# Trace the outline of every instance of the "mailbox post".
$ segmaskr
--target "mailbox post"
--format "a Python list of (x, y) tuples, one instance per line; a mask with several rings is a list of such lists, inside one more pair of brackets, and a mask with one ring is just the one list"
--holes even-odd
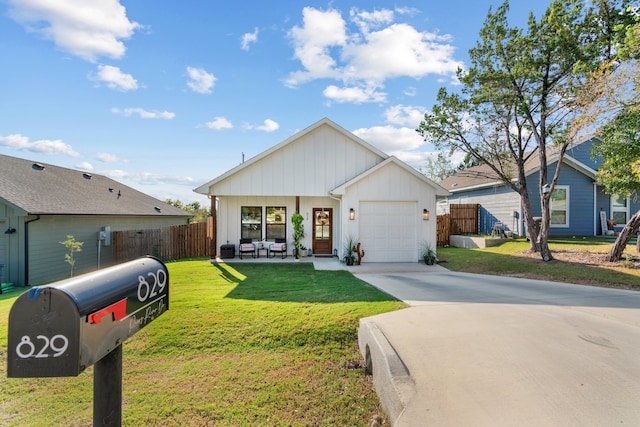
[(159, 259), (148, 256), (55, 283), (32, 288), (23, 294), (14, 302), (9, 315), (7, 376), (12, 377), (50, 377), (77, 376), (89, 366), (95, 364), (94, 377), (94, 425), (119, 425), (121, 418), (122, 353), (121, 344), (164, 312), (169, 309), (169, 276), (165, 265)]

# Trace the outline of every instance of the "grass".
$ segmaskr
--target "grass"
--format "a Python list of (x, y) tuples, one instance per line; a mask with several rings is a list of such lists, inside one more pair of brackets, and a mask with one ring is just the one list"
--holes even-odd
[[(354, 370), (361, 358), (356, 343), (359, 318), (403, 308), (404, 304), (378, 291), (344, 271), (315, 271), (311, 264), (256, 264), (212, 265), (206, 260), (186, 260), (168, 264), (170, 275), (170, 309), (123, 345), (123, 425), (138, 426), (234, 426), (257, 425), (282, 426), (361, 426), (370, 424), (372, 417), (383, 415), (370, 377), (365, 376), (363, 368)], [(49, 425), (86, 426), (92, 423), (92, 367), (77, 377), (22, 379), (6, 378), (7, 319), (11, 304), (20, 292), (0, 296), (0, 426), (36, 426)]]
[[(438, 259), (447, 261), (443, 265), (449, 270), (473, 273), (515, 276), (600, 286), (640, 290), (640, 269), (627, 267), (625, 263), (592, 262), (595, 257), (601, 260), (613, 245), (613, 239), (591, 238), (555, 238), (550, 240), (550, 248), (558, 259), (548, 262), (543, 262), (539, 256), (527, 254), (529, 243), (522, 239), (508, 241), (498, 246), (480, 249), (438, 248)], [(628, 256), (637, 256), (634, 245), (628, 245), (624, 253)], [(590, 260), (584, 260), (587, 253), (594, 255)]]

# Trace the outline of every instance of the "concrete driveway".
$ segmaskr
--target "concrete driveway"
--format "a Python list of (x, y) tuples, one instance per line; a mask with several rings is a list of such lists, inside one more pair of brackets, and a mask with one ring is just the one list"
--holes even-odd
[(441, 268), (428, 269), (422, 264), (422, 271), (352, 271), (361, 279), (411, 305), (408, 309), (362, 319), (359, 330), (360, 347), (372, 370), (377, 392), (393, 426), (597, 426), (640, 425), (640, 292), (626, 291), (531, 280), (450, 272)]

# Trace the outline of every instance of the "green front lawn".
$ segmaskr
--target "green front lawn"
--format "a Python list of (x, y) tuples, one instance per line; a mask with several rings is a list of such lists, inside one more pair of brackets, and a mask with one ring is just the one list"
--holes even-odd
[[(613, 239), (593, 238), (555, 238), (550, 240), (550, 247), (555, 259), (549, 262), (542, 261), (539, 254), (528, 254), (529, 243), (522, 239), (508, 241), (498, 246), (482, 249), (438, 248), (437, 254), (439, 259), (446, 261), (442, 265), (450, 270), (472, 273), (502, 275), (559, 281), (572, 283), (640, 290), (640, 269), (631, 267), (640, 262), (640, 260), (620, 263), (609, 263), (603, 260), (613, 244)], [(633, 244), (625, 249), (625, 255), (631, 259), (639, 257)]]
[[(312, 264), (255, 264), (211, 265), (208, 260), (187, 260), (168, 264), (170, 275), (170, 310), (123, 344), (123, 426), (235, 426), (248, 425), (283, 426), (364, 426), (370, 424), (372, 417), (383, 415), (371, 379), (358, 367), (362, 359), (356, 344), (359, 318), (404, 308), (404, 304), (378, 291), (345, 271), (314, 271)], [(6, 379), (7, 324), (9, 309), (19, 292), (0, 297), (0, 426), (37, 426), (50, 425), (85, 426), (92, 424), (92, 368), (74, 378)]]

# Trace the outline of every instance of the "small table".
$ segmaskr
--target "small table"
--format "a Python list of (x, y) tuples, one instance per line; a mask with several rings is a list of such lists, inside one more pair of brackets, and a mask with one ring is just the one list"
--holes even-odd
[(258, 259), (260, 256), (260, 251), (265, 251), (268, 259), (269, 255), (269, 251), (270, 245), (272, 242), (264, 241), (260, 241), (262, 242), (257, 242), (255, 243), (256, 247), (256, 255)]

